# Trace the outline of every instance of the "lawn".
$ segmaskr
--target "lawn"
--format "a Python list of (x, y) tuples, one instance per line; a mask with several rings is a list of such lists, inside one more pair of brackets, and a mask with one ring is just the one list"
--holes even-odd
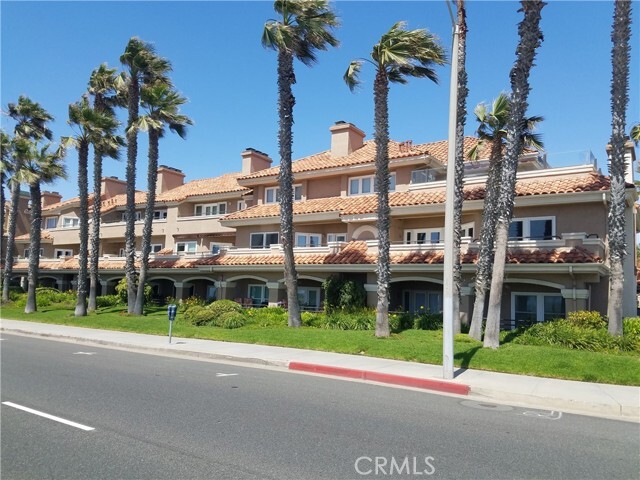
[[(262, 327), (251, 325), (235, 329), (228, 329), (207, 326), (195, 327), (182, 320), (179, 313), (173, 328), (173, 336), (178, 337), (196, 338), (327, 351), (434, 364), (442, 364), (442, 331), (406, 330), (385, 339), (377, 339), (371, 331), (334, 330), (306, 327), (295, 329), (280, 326)], [(632, 353), (621, 354), (593, 352), (556, 347), (520, 345), (510, 342), (507, 334), (505, 343), (497, 350), (483, 349), (481, 344), (465, 335), (458, 335), (454, 343), (455, 365), (459, 367), (573, 380), (626, 385), (640, 385), (640, 356)], [(34, 314), (24, 314), (23, 309), (10, 304), (2, 307), (1, 318), (159, 335), (168, 335), (168, 322), (165, 308), (150, 309), (146, 316), (130, 316), (123, 314), (123, 307), (104, 308), (86, 317), (74, 318), (72, 310), (54, 306), (41, 308)]]

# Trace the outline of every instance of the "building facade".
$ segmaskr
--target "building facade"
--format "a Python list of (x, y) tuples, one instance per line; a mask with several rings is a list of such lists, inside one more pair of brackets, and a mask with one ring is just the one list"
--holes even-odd
[[(242, 171), (185, 183), (181, 170), (160, 166), (153, 234), (150, 279), (156, 297), (231, 299), (253, 306), (282, 304), (286, 299), (282, 251), (279, 241), (279, 169), (266, 154), (252, 148), (242, 152)], [(592, 309), (606, 313), (609, 274), (606, 246), (609, 179), (592, 164), (552, 169), (542, 154), (527, 150), (520, 158), (502, 304), (502, 319), (540, 321), (561, 316), (572, 310)], [(356, 126), (340, 121), (330, 128), (330, 149), (293, 162), (295, 254), (299, 278), (299, 295), (303, 309), (320, 309), (323, 299), (322, 282), (332, 274), (363, 284), (370, 307), (376, 304), (377, 231), (376, 226), (375, 144)], [(419, 144), (391, 141), (389, 145), (391, 228), (391, 309), (440, 311), (442, 307), (445, 181), (447, 157), (447, 141)], [(40, 282), (63, 289), (74, 288), (77, 271), (78, 233), (78, 199), (63, 201), (48, 194), (44, 200)], [(474, 279), (488, 167), (488, 148), (478, 161), (466, 162), (463, 215), (461, 313), (463, 321), (472, 315)], [(124, 274), (124, 182), (115, 178), (103, 179), (100, 280), (103, 294), (111, 293)], [(629, 143), (626, 222), (629, 250), (625, 262), (624, 316), (636, 315), (636, 256), (635, 243), (637, 194), (633, 185), (634, 148)], [(137, 192), (136, 235), (140, 236), (146, 193)], [(24, 255), (30, 241), (27, 234), (18, 237), (18, 256)], [(26, 261), (19, 258), (14, 270), (17, 276), (26, 274)], [(478, 138), (465, 138), (465, 151), (478, 144)]]

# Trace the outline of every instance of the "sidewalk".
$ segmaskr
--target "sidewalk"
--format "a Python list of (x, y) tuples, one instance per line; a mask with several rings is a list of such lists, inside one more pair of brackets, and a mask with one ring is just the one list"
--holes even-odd
[(536, 408), (622, 419), (640, 422), (640, 387), (634, 387), (589, 383), (474, 370), (456, 370), (455, 380), (442, 380), (442, 366), (333, 353), (289, 348), (182, 338), (172, 338), (172, 344), (168, 344), (168, 337), (2, 319), (0, 326), (1, 332), (37, 336), (92, 345), (106, 346), (142, 352), (248, 363), (294, 370), (405, 386), (441, 392), (479, 401), (505, 403)]

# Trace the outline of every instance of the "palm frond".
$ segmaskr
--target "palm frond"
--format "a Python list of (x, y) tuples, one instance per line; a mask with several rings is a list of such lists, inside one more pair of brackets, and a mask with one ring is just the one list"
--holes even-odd
[(358, 77), (361, 70), (363, 64), (363, 60), (355, 60), (350, 63), (348, 68), (343, 77), (344, 81), (352, 92), (354, 91), (356, 87), (361, 83)]

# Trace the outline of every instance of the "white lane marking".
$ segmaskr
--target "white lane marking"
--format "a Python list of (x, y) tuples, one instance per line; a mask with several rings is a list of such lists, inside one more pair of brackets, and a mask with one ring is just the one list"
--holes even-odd
[(73, 353), (75, 355), (94, 355), (97, 353), (95, 352), (83, 352), (82, 351)]
[(562, 412), (558, 411), (543, 412), (527, 411), (522, 413), (524, 414), (523, 415), (536, 417), (551, 420), (558, 420), (562, 418)]
[(86, 431), (90, 431), (95, 430), (95, 428), (87, 426), (68, 420), (55, 416), (36, 410), (26, 407), (10, 402), (2, 402), (2, 404), (30, 413), (58, 422)]
[(223, 377), (232, 376), (236, 376), (239, 375), (234, 373), (230, 374), (220, 373), (216, 373), (216, 377)]

